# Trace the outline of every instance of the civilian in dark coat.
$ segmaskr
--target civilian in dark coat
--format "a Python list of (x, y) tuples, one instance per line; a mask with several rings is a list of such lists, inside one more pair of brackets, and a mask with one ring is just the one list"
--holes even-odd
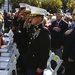
[(63, 56), (62, 57), (64, 61), (65, 71), (65, 75), (75, 75), (75, 10), (73, 11), (72, 20), (74, 21), (71, 27), (69, 27), (69, 28), (65, 33), (66, 40), (65, 41), (64, 47)]
[(66, 41), (65, 44), (62, 58), (63, 58), (66, 70), (66, 74), (64, 75), (74, 75), (75, 73), (75, 27), (72, 32), (70, 33), (72, 34), (67, 35)]
[(52, 51), (53, 51), (58, 55), (61, 57), (62, 55), (62, 48), (63, 40), (62, 42), (63, 34), (67, 29), (68, 28), (68, 24), (62, 20), (62, 16), (61, 13), (57, 13), (56, 16), (56, 20), (54, 21), (49, 29), (51, 33), (51, 39), (52, 37), (51, 42)]

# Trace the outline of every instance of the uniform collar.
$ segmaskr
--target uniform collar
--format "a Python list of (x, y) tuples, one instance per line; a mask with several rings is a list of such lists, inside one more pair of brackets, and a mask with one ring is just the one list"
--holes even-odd
[(33, 27), (37, 29), (43, 27), (43, 24), (42, 23), (36, 26)]
[(42, 22), (41, 24), (40, 24), (36, 26), (34, 26), (33, 30), (34, 28), (34, 31), (40, 30), (43, 26)]

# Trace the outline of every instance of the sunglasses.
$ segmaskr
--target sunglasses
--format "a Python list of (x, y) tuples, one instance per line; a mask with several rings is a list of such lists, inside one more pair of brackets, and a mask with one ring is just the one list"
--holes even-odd
[(75, 16), (75, 13), (71, 14), (74, 16)]

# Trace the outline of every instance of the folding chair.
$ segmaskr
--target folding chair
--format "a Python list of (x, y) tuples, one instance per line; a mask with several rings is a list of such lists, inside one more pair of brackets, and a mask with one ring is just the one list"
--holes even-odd
[(16, 59), (18, 59), (20, 55), (19, 50), (15, 47), (17, 46), (12, 47), (14, 48), (14, 53), (13, 51), (14, 55), (15, 53)]
[(7, 44), (8, 47), (10, 43), (13, 43), (13, 38), (14, 34), (12, 30), (10, 29), (8, 33), (5, 33), (3, 37), (3, 41)]
[[(9, 42), (2, 46), (2, 48), (0, 49), (0, 75), (17, 75), (16, 63), (18, 62), (16, 61), (16, 57), (15, 57), (17, 53), (17, 59), (19, 55), (18, 55), (19, 54), (16, 48), (16, 45), (14, 45), (14, 47), (13, 47), (13, 36), (14, 35), (13, 32), (10, 30), (9, 33), (6, 34), (4, 34), (8, 36), (3, 38), (3, 39), (6, 42)], [(15, 50), (14, 49), (15, 49)], [(16, 50), (16, 51), (15, 51)]]
[(11, 57), (5, 56), (7, 57), (0, 57), (0, 75), (17, 75), (16, 63), (16, 59), (15, 54), (11, 54), (13, 55)]
[[(57, 72), (63, 61), (64, 60), (60, 59), (60, 57), (56, 55), (55, 54), (54, 52), (50, 52), (50, 54), (49, 58), (47, 62), (47, 68), (45, 70), (44, 68), (43, 75), (57, 75)], [(54, 70), (53, 67), (52, 69), (51, 63), (52, 60), (54, 60), (57, 64)]]
[(0, 75), (17, 75), (16, 66), (15, 62), (11, 63), (3, 62), (1, 63), (0, 64), (3, 66), (0, 66), (0, 68), (3, 68), (1, 69), (0, 70)]
[(0, 75), (8, 75), (8, 71), (4, 70), (0, 70)]
[(7, 39), (12, 39), (14, 35), (13, 31), (10, 29), (8, 33), (4, 33), (4, 36), (10, 37)]

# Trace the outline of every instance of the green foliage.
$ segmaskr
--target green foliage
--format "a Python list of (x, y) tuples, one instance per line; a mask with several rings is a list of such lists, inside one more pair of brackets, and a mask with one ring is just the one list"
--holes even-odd
[(62, 1), (60, 0), (43, 0), (45, 1), (41, 4), (44, 6), (41, 7), (43, 7), (49, 11), (53, 13), (54, 12), (56, 12), (56, 10), (62, 8)]
[(23, 3), (22, 2), (30, 4), (30, 5), (44, 8), (49, 11), (51, 12), (55, 12), (57, 9), (62, 8), (62, 1), (60, 0), (43, 0), (45, 1), (39, 0), (17, 0), (13, 1), (15, 0), (10, 0), (10, 2), (14, 8), (20, 5), (19, 4), (19, 3)]
[(17, 0), (13, 1), (15, 0), (10, 0), (10, 2), (14, 8), (17, 7), (19, 7), (19, 3), (27, 3), (34, 6), (41, 7), (42, 3), (41, 5), (42, 1), (43, 0)]
[(67, 3), (71, 0), (61, 0), (63, 4), (63, 8), (62, 6), (64, 12), (66, 12), (67, 8)]
[(71, 0), (67, 3), (67, 7), (72, 11), (75, 7), (75, 0)]
[(34, 6), (41, 7), (42, 5), (42, 0), (29, 0), (29, 4)]
[(28, 2), (30, 5), (37, 6), (36, 4), (36, 0), (29, 0), (29, 2)]
[(19, 7), (19, 3), (20, 3), (24, 2), (25, 4), (26, 0), (10, 0), (10, 4), (11, 4), (13, 8), (18, 7)]
[(0, 0), (0, 4), (4, 3), (3, 2), (3, 0)]
[(3, 3), (3, 0), (0, 0), (0, 5), (4, 4)]
[(3, 3), (3, 0), (0, 0), (0, 8)]

